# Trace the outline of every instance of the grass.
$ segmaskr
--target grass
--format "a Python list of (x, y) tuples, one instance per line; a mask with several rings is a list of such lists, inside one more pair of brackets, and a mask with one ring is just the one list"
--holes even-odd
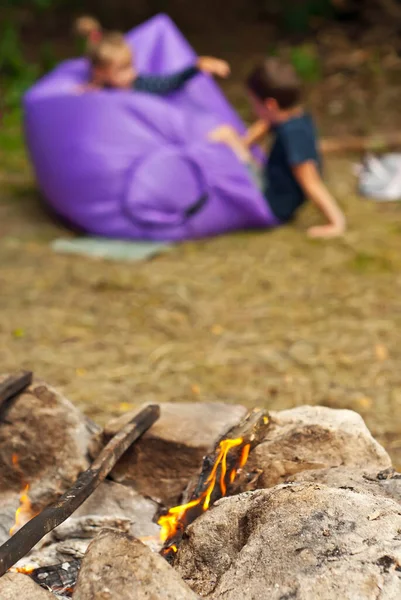
[(17, 173), (23, 171), (28, 171), (27, 161), (24, 144), (22, 126), (22, 117), (20, 108), (15, 108), (11, 110), (5, 110), (2, 116), (2, 121), (0, 129), (0, 160), (2, 173)]
[(393, 264), (389, 259), (379, 254), (373, 254), (366, 252), (356, 252), (354, 258), (350, 262), (350, 267), (356, 271), (363, 274), (371, 272), (391, 272), (395, 271)]

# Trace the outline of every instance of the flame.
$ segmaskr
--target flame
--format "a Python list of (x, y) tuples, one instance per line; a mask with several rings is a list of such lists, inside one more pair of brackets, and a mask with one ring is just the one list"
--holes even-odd
[(23, 482), (23, 477), (18, 458), (18, 454), (12, 454), (12, 463), (16, 471), (18, 471), (20, 475), (22, 482), (23, 488), (21, 492), (19, 497), (20, 505), (15, 514), (15, 523), (9, 532), (11, 536), (17, 531), (34, 516), (34, 513), (28, 493), (30, 486)]
[[(244, 442), (243, 438), (236, 439), (226, 439), (221, 441), (219, 445), (219, 451), (211, 472), (206, 481), (206, 487), (199, 497), (185, 504), (170, 508), (167, 514), (160, 517), (158, 523), (161, 527), (160, 538), (163, 543), (167, 542), (173, 538), (184, 526), (186, 516), (189, 510), (194, 507), (199, 506), (203, 512), (209, 509), (212, 495), (218, 483), (222, 497), (227, 494), (227, 478), (230, 485), (234, 482), (239, 469), (243, 467), (247, 461), (251, 447), (249, 443), (245, 444), (242, 448), (237, 466), (228, 473), (227, 460), (227, 456), (231, 449), (242, 446)], [(178, 551), (177, 545), (173, 543), (167, 548), (175, 553)]]
[(37, 566), (29, 565), (25, 565), (27, 566), (19, 567), (13, 567), (8, 570), (11, 572), (21, 573), (24, 574), (29, 575), (33, 573), (37, 568)]
[(250, 448), (251, 450), (251, 446), (249, 443), (245, 445), (242, 451), (239, 466), (239, 468), (243, 468), (247, 462), (249, 456)]

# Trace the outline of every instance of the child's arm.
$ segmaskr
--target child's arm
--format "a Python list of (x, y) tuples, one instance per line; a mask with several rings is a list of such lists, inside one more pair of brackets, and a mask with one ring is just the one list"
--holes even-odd
[(250, 163), (252, 162), (252, 156), (243, 139), (234, 128), (228, 125), (222, 125), (211, 131), (208, 135), (209, 140), (216, 143), (221, 143), (227, 146), (231, 149), (241, 162)]
[(319, 226), (315, 226), (308, 229), (308, 236), (315, 238), (327, 238), (336, 237), (342, 235), (346, 228), (345, 216), (323, 182), (315, 162), (313, 161), (307, 161), (293, 167), (293, 172), (296, 179), (307, 197), (311, 199), (328, 220), (329, 224)]
[(224, 60), (212, 57), (206, 56), (200, 56), (197, 61), (197, 67), (201, 72), (206, 73), (217, 76), (217, 77), (226, 78), (230, 75), (231, 70), (228, 62)]
[(146, 92), (157, 95), (167, 95), (179, 90), (191, 79), (200, 72), (208, 73), (214, 75), (222, 77), (227, 77), (230, 72), (230, 68), (227, 62), (222, 60), (211, 57), (199, 57), (196, 64), (180, 71), (169, 75), (140, 75), (136, 80), (134, 86), (136, 90)]
[(249, 149), (254, 145), (259, 143), (263, 141), (269, 130), (269, 125), (263, 120), (258, 120), (252, 125), (248, 129), (246, 133), (243, 138), (244, 143)]

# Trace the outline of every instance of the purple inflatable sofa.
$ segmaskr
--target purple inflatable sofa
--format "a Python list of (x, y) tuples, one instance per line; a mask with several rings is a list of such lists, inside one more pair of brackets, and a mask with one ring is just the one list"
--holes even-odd
[[(26, 141), (39, 185), (50, 207), (62, 217), (78, 228), (90, 234), (115, 238), (171, 241), (200, 238), (239, 229), (268, 228), (278, 224), (262, 195), (255, 186), (247, 169), (226, 146), (207, 142), (206, 134), (217, 125), (228, 123), (243, 131), (244, 126), (211, 77), (200, 74), (188, 83), (183, 90), (162, 98), (143, 93), (117, 90), (82, 93), (77, 90), (88, 79), (88, 64), (84, 58), (65, 62), (37, 83), (27, 93), (24, 99)], [(195, 53), (168, 17), (159, 15), (130, 32), (127, 37), (134, 50), (136, 64), (140, 72), (156, 74), (174, 72), (194, 63)]]

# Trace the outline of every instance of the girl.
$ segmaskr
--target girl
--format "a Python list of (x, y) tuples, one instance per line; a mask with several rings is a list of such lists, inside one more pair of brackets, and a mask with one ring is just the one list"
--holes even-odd
[(131, 48), (122, 34), (117, 32), (104, 32), (99, 22), (91, 17), (81, 17), (76, 23), (75, 28), (77, 33), (87, 41), (87, 56), (90, 62), (91, 70), (90, 80), (84, 89), (100, 89), (105, 88), (132, 89), (159, 95), (166, 95), (178, 90), (197, 74), (203, 72), (225, 78), (229, 75), (230, 69), (227, 62), (211, 57), (198, 57), (196, 64), (176, 73), (165, 75), (141, 75), (136, 71)]

